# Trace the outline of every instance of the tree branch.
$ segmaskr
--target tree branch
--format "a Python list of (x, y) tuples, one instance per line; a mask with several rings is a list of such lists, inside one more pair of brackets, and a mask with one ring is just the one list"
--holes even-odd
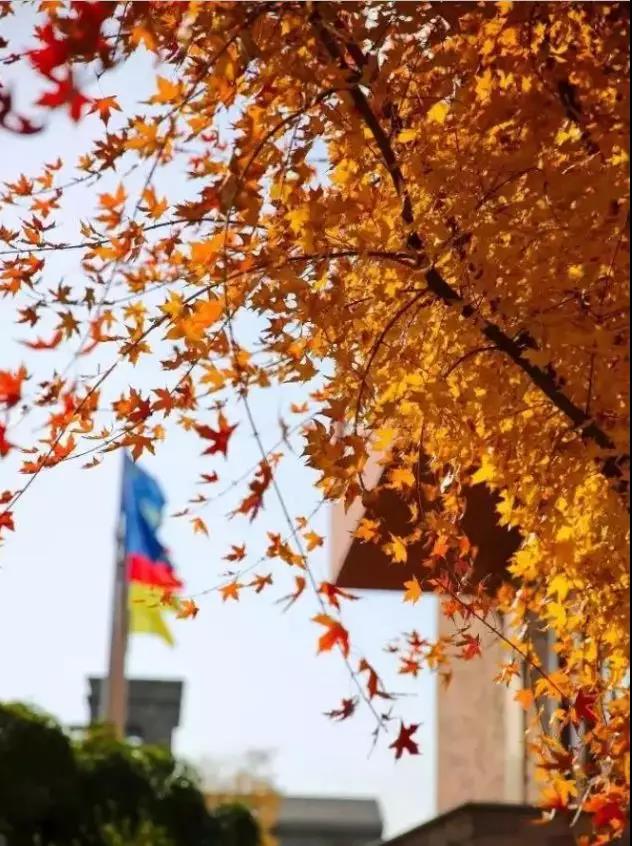
[[(437, 268), (433, 266), (423, 272), (429, 290), (446, 306), (458, 309), (460, 315), (476, 327), (482, 335), (509, 358), (530, 380), (573, 424), (584, 439), (613, 454), (601, 460), (602, 473), (608, 478), (619, 480), (618, 491), (623, 492), (628, 488), (622, 479), (622, 465), (629, 461), (629, 455), (616, 455), (616, 446), (610, 437), (589, 415), (564, 393), (554, 372), (535, 365), (525, 355), (525, 347), (537, 348), (531, 336), (522, 334), (523, 341), (515, 341), (498, 325), (480, 316), (476, 308), (448, 283)], [(427, 264), (422, 237), (412, 229), (414, 217), (410, 196), (399, 164), (389, 138), (380, 124), (358, 83), (350, 85), (349, 92), (357, 111), (371, 132), (380, 151), (396, 191), (402, 202), (401, 217), (408, 230), (406, 245), (415, 252), (418, 267)], [(336, 61), (341, 69), (348, 73), (354, 70), (347, 64), (342, 50), (330, 28), (323, 19), (319, 7), (328, 5), (323, 3), (313, 3), (310, 19), (318, 39), (332, 59)], [(366, 63), (366, 58), (356, 44), (352, 50), (347, 42), (346, 47), (360, 67)]]

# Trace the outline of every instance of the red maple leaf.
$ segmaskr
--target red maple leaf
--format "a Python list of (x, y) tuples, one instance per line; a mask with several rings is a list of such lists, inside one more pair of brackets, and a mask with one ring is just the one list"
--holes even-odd
[(367, 691), (369, 695), (369, 699), (373, 699), (376, 696), (386, 699), (392, 699), (395, 697), (381, 689), (383, 685), (376, 671), (366, 659), (362, 659), (359, 663), (358, 670), (359, 673), (368, 672)]
[(211, 445), (205, 450), (204, 455), (211, 455), (219, 452), (226, 456), (229, 442), (232, 435), (238, 424), (230, 425), (222, 413), (220, 412), (218, 416), (218, 428), (214, 429), (205, 425), (198, 425), (195, 427), (198, 435), (204, 439), (212, 441)]
[(346, 658), (349, 654), (349, 633), (340, 623), (331, 617), (325, 614), (319, 614), (314, 617), (313, 621), (325, 626), (327, 630), (319, 639), (318, 644), (318, 652), (329, 651), (337, 644)]
[(232, 514), (242, 513), (250, 516), (251, 523), (256, 517), (263, 504), (263, 496), (272, 481), (273, 475), (269, 460), (265, 460), (260, 462), (254, 478), (249, 484), (250, 493), (246, 496), (239, 506)]
[(598, 794), (588, 799), (584, 805), (584, 810), (588, 813), (593, 815), (593, 823), (596, 828), (602, 828), (609, 826), (616, 830), (620, 830), (623, 826), (625, 822), (627, 801), (626, 797), (615, 788), (606, 793)]
[(6, 510), (0, 514), (0, 531), (3, 527), (13, 531), (15, 530), (12, 513), (11, 511)]
[(395, 749), (395, 755), (396, 759), (400, 759), (405, 751), (412, 755), (419, 755), (419, 745), (411, 738), (419, 728), (419, 724), (412, 724), (406, 727), (402, 721), (397, 739), (388, 747)]
[(594, 726), (598, 720), (598, 716), (595, 707), (597, 700), (597, 695), (582, 688), (578, 693), (573, 706), (573, 721), (576, 725), (583, 721), (589, 726)]
[(422, 668), (420, 662), (413, 658), (401, 657), (401, 665), (399, 670), (399, 674), (410, 674), (416, 679)]
[(318, 589), (318, 593), (326, 598), (327, 602), (336, 609), (340, 610), (339, 597), (345, 598), (349, 600), (357, 600), (359, 597), (341, 589), (329, 582), (322, 582)]
[(6, 427), (0, 423), (0, 457), (5, 457), (9, 452), (13, 446), (6, 438)]
[(8, 409), (14, 406), (21, 400), (22, 383), (25, 379), (27, 374), (25, 368), (22, 367), (14, 373), (7, 371), (0, 371), (0, 403), (5, 405)]
[(66, 63), (70, 53), (70, 46), (68, 41), (57, 39), (52, 23), (47, 23), (46, 26), (35, 28), (35, 34), (43, 46), (38, 49), (29, 52), (29, 56), (32, 64), (42, 75), (49, 76), (54, 69)]
[(480, 635), (475, 636), (475, 637), (469, 634), (465, 634), (462, 641), (460, 641), (457, 645), (463, 648), (459, 656), (466, 660), (471, 660), (476, 657), (481, 656)]
[(68, 103), (71, 118), (75, 121), (79, 120), (85, 106), (89, 105), (92, 101), (84, 95), (75, 87), (70, 73), (63, 81), (55, 81), (56, 88), (42, 95), (36, 104), (50, 108), (56, 108)]
[(342, 721), (349, 718), (355, 713), (358, 703), (358, 697), (347, 699), (343, 698), (339, 707), (325, 713), (324, 715), (333, 720)]

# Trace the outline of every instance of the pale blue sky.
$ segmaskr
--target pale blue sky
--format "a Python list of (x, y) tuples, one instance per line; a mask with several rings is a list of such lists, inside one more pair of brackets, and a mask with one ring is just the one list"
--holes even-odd
[[(360, 602), (346, 604), (344, 620), (351, 632), (355, 658), (365, 655), (407, 696), (395, 706), (408, 722), (422, 722), (418, 735), (424, 755), (395, 762), (384, 738), (370, 757), (372, 717), (364, 708), (350, 722), (332, 724), (321, 714), (355, 691), (338, 654), (315, 656), (318, 627), (308, 621), (315, 604), (311, 597), (284, 615), (273, 600), (290, 591), (294, 574), (275, 566), (276, 587), (258, 597), (244, 594), (240, 603), (222, 604), (216, 592), (200, 598), (198, 619), (175, 623), (176, 648), (170, 649), (153, 637), (132, 637), (128, 664), (130, 676), (184, 679), (186, 683), (181, 725), (176, 738), (176, 752), (192, 761), (233, 759), (253, 749), (272, 753), (271, 771), (279, 788), (295, 794), (374, 795), (382, 805), (389, 834), (426, 820), (434, 811), (434, 679), (425, 676), (414, 686), (399, 683), (392, 659), (381, 650), (392, 635), (414, 628), (432, 637), (436, 611), (432, 598), (414, 607), (403, 605), (399, 594), (365, 594)], [(87, 676), (103, 672), (106, 667), (114, 549), (114, 529), (119, 491), (120, 455), (115, 454), (96, 469), (84, 470), (75, 461), (41, 475), (16, 508), (17, 533), (0, 550), (0, 699), (29, 701), (45, 708), (67, 724), (81, 724), (87, 719)], [(254, 551), (262, 549), (265, 528), (279, 530), (283, 523), (278, 505), (269, 495), (264, 516), (253, 526), (241, 519), (228, 521), (224, 515), (237, 504), (243, 486), (215, 503), (207, 512), (211, 538), (193, 535), (187, 523), (170, 518), (163, 527), (163, 536), (191, 593), (216, 585), (225, 563), (220, 560), (230, 543), (245, 543)], [(172, 513), (196, 493), (197, 474), (218, 469), (221, 489), (251, 467), (259, 457), (244, 419), (234, 436), (227, 462), (200, 457), (199, 440), (173, 430), (156, 456), (142, 463), (163, 485)], [(43, 133), (31, 137), (0, 135), (0, 182), (37, 172), (41, 163), (60, 155), (70, 161), (85, 149), (100, 125), (93, 116), (76, 125), (57, 113)], [(0, 302), (0, 368), (13, 368), (23, 361), (39, 375), (67, 362), (70, 351), (31, 353), (17, 342), (28, 333), (11, 322), (11, 303)], [(133, 64), (103, 77), (98, 86), (87, 86), (97, 97), (115, 93), (127, 109), (151, 91), (154, 71), (147, 56)], [(310, 473), (296, 456), (283, 464), (280, 481), (295, 516), (309, 513), (317, 501)], [(254, 399), (255, 416), (267, 448), (279, 438), (278, 413), (300, 396), (295, 388), (273, 390)], [(114, 398), (127, 384), (171, 385), (150, 362), (135, 369), (118, 371), (105, 389), (106, 399)], [(76, 187), (64, 204), (69, 236), (94, 207), (94, 193)], [(77, 278), (76, 257), (67, 252), (54, 260), (40, 286), (50, 288)], [(35, 92), (13, 67), (2, 78), (14, 83), (18, 106), (25, 111)], [(0, 462), (0, 490), (17, 487), (25, 479), (16, 473), (17, 455)], [(2, 34), (28, 44), (29, 23), (23, 15), (0, 26)], [(173, 169), (161, 176), (156, 186), (170, 196), (179, 189), (180, 174)], [(310, 559), (317, 577), (327, 577), (327, 546)], [(16, 443), (32, 439), (35, 422), (30, 418), (12, 435)], [(314, 520), (314, 528), (327, 537), (330, 515), (324, 507)], [(132, 195), (142, 173), (124, 183)], [(93, 372), (95, 364), (82, 361), (79, 372)], [(10, 213), (0, 209), (0, 223), (10, 222)]]

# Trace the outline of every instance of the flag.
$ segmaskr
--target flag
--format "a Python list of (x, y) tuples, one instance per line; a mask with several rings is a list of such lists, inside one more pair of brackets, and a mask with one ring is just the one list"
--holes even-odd
[(165, 498), (156, 480), (135, 464), (126, 453), (124, 460), (121, 513), (123, 521), (123, 551), (128, 589), (129, 633), (150, 633), (159, 636), (169, 644), (173, 644), (171, 633), (164, 619), (164, 609), (161, 603), (162, 595), (181, 589), (182, 583), (176, 575), (167, 550), (162, 544), (157, 534), (162, 520)]

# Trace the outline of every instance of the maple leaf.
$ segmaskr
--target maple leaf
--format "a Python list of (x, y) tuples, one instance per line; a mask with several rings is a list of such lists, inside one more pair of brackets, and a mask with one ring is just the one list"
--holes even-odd
[(224, 560), (233, 561), (239, 561), (243, 560), (246, 556), (246, 544), (240, 546), (236, 545), (231, 545), (232, 552), (224, 556), (223, 555)]
[(157, 76), (156, 80), (157, 86), (157, 92), (151, 96), (149, 103), (154, 104), (160, 104), (171, 103), (180, 95), (182, 88), (180, 82), (173, 82), (161, 76)]
[(72, 75), (68, 74), (65, 79), (59, 81), (55, 80), (55, 88), (51, 91), (44, 94), (37, 100), (37, 105), (44, 106), (50, 108), (57, 108), (68, 103), (70, 117), (76, 122), (81, 118), (82, 112), (92, 101), (76, 88), (73, 81)]
[(569, 806), (572, 798), (577, 795), (577, 789), (574, 782), (560, 777), (555, 777), (550, 784), (545, 787), (541, 794), (539, 804), (543, 809), (565, 811)]
[(13, 448), (13, 444), (7, 440), (6, 435), (6, 427), (0, 422), (0, 457), (5, 457), (10, 451)]
[(401, 664), (398, 673), (404, 675), (411, 675), (415, 678), (417, 678), (422, 668), (420, 661), (414, 658), (409, 658), (403, 657), (401, 660)]
[(593, 816), (593, 824), (598, 829), (609, 827), (618, 832), (622, 830), (625, 824), (628, 812), (628, 800), (624, 791), (615, 787), (592, 796), (584, 802), (583, 810)]
[(60, 343), (63, 337), (63, 333), (58, 329), (49, 340), (44, 340), (39, 338), (34, 341), (21, 341), (22, 344), (33, 350), (48, 350), (56, 348)]
[(575, 725), (579, 725), (583, 721), (587, 726), (592, 727), (598, 722), (598, 715), (595, 707), (598, 702), (598, 698), (595, 692), (584, 689), (580, 689), (573, 704), (572, 711), (572, 718)]
[(323, 596), (324, 596), (328, 604), (338, 610), (340, 610), (339, 598), (341, 597), (349, 600), (358, 600), (359, 597), (344, 590), (329, 582), (322, 582), (318, 589), (318, 593)]
[[(178, 609), (176, 612), (176, 617), (182, 619), (195, 618), (199, 612), (199, 608), (192, 598), (180, 601)], [(165, 604), (170, 604), (172, 600), (172, 594), (170, 594), (165, 599), (164, 595), (161, 602), (165, 601)]]
[(5, 528), (11, 531), (15, 531), (15, 527), (13, 519), (13, 515), (11, 511), (6, 510), (0, 513), (0, 531)]
[(393, 699), (392, 695), (385, 692), (382, 684), (377, 673), (371, 664), (365, 659), (361, 659), (358, 666), (358, 673), (368, 673), (367, 688), (369, 699), (372, 699), (376, 696), (386, 699)]
[(530, 709), (533, 705), (534, 701), (534, 697), (533, 692), (529, 689), (523, 689), (516, 692), (514, 696), (514, 700), (518, 702), (522, 707), (526, 711)]
[(408, 552), (407, 547), (404, 541), (400, 536), (390, 533), (390, 540), (382, 546), (384, 551), (394, 563), (406, 563), (408, 556)]
[(107, 127), (112, 111), (121, 111), (121, 108), (115, 96), (108, 96), (101, 98), (97, 98), (93, 100), (89, 112), (90, 114), (97, 113), (99, 117)]
[(343, 721), (352, 716), (355, 712), (359, 701), (357, 697), (347, 699), (343, 698), (339, 707), (330, 711), (324, 713), (324, 715), (330, 719), (337, 721)]
[(389, 487), (398, 490), (411, 487), (415, 484), (415, 477), (413, 472), (407, 467), (397, 467), (389, 470)]
[(285, 612), (298, 600), (303, 593), (306, 587), (306, 579), (301, 576), (295, 576), (295, 590), (291, 593), (277, 600), (277, 604), (285, 603), (283, 610)]
[(444, 536), (439, 536), (436, 540), (431, 551), (431, 555), (437, 557), (444, 557), (449, 550), (449, 544), (447, 538)]
[(323, 537), (312, 531), (309, 531), (303, 536), (307, 543), (307, 551), (313, 551), (314, 549), (323, 545), (324, 541)]
[(406, 726), (401, 722), (398, 736), (394, 742), (388, 747), (395, 750), (395, 758), (400, 759), (405, 751), (412, 755), (419, 755), (419, 746), (412, 738), (419, 728), (419, 724), (411, 724)]
[(21, 367), (15, 372), (0, 370), (0, 404), (3, 404), (6, 408), (10, 408), (14, 406), (20, 401), (22, 394), (22, 384), (27, 377), (27, 373), (25, 367)]
[(380, 522), (366, 518), (362, 518), (354, 532), (354, 536), (360, 540), (366, 542), (376, 541), (379, 538)]
[(263, 591), (265, 587), (273, 585), (272, 574), (267, 574), (265, 575), (256, 575), (252, 581), (248, 585), (248, 587), (252, 587), (255, 589), (255, 593), (259, 594)]
[(221, 587), (220, 588), (220, 593), (224, 602), (230, 599), (237, 601), (239, 600), (239, 591), (244, 587), (241, 583), (235, 580)]
[(461, 649), (460, 657), (466, 660), (472, 660), (473, 658), (481, 656), (480, 635), (473, 636), (467, 633), (463, 635), (463, 638), (457, 644)]
[(48, 77), (54, 69), (64, 64), (68, 60), (70, 53), (70, 45), (68, 41), (58, 39), (54, 30), (53, 26), (50, 22), (42, 27), (37, 27), (35, 33), (39, 40), (44, 46), (41, 47), (28, 53), (29, 58), (33, 66), (41, 73)]
[(340, 623), (328, 615), (324, 614), (319, 614), (312, 618), (312, 621), (326, 627), (327, 631), (319, 638), (318, 645), (318, 653), (325, 651), (330, 651), (334, 646), (338, 645), (346, 658), (349, 653), (349, 633)]
[(214, 472), (210, 474), (201, 474), (199, 484), (208, 484), (217, 482), (219, 479), (218, 473)]
[(422, 596), (423, 592), (421, 585), (418, 580), (414, 575), (411, 580), (404, 582), (404, 587), (406, 588), (403, 599), (404, 602), (409, 602), (413, 604), (417, 603)]
[(204, 451), (203, 455), (220, 453), (226, 457), (230, 439), (238, 424), (230, 425), (224, 415), (220, 412), (218, 415), (217, 430), (205, 425), (196, 425), (196, 430), (199, 436), (204, 439), (212, 442), (210, 446)]
[(251, 522), (255, 519), (263, 504), (263, 496), (272, 481), (273, 477), (270, 461), (266, 460), (260, 463), (256, 472), (255, 477), (249, 484), (249, 488), (250, 492), (241, 503), (238, 508), (233, 514), (241, 513), (249, 516)]

